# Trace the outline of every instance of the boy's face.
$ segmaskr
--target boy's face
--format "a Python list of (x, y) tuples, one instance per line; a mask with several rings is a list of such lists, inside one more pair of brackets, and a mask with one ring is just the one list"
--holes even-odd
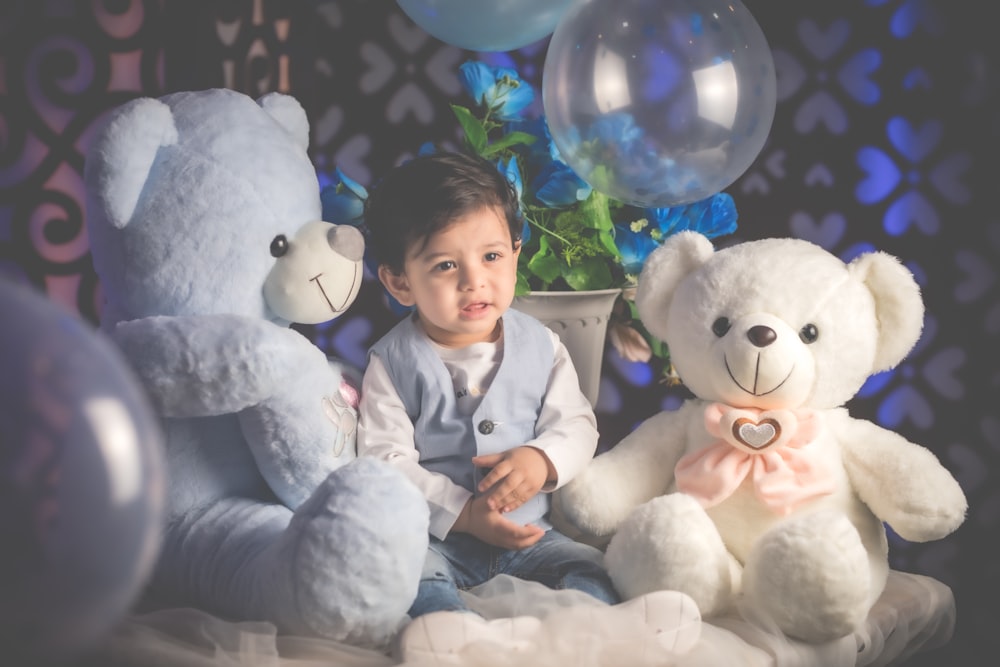
[(459, 347), (494, 339), (498, 320), (513, 301), (516, 280), (517, 260), (520, 248), (513, 249), (508, 226), (495, 209), (485, 207), (456, 220), (442, 231), (430, 237), (425, 245), (416, 244), (407, 250), (402, 273), (395, 275), (385, 266), (379, 267), (379, 277), (390, 293), (404, 306), (416, 306), (422, 325), (432, 340), (444, 346)]

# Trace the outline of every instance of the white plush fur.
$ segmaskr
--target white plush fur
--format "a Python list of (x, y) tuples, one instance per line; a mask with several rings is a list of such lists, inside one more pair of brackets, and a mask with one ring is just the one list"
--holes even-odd
[(234, 620), (269, 620), (282, 631), (369, 645), (382, 645), (395, 634), (414, 598), (428, 538), (428, 509), (419, 491), (390, 464), (355, 457), (356, 412), (344, 383), (349, 370), (288, 325), (292, 322), (315, 324), (336, 318), (353, 303), (360, 287), (364, 241), (358, 230), (322, 222), (318, 180), (306, 150), (309, 134), (305, 111), (294, 98), (276, 92), (256, 100), (234, 91), (215, 89), (133, 100), (112, 111), (95, 135), (85, 164), (91, 249), (106, 301), (100, 324), (126, 354), (161, 416), (166, 442), (168, 521), (151, 589), (162, 602), (206, 610)]
[[(655, 414), (558, 493), (558, 506), (570, 521), (589, 534), (609, 536), (607, 564), (615, 584), (627, 598), (660, 588), (684, 591), (697, 601), (705, 617), (738, 607), (774, 624), (789, 636), (814, 643), (849, 634), (861, 624), (884, 587), (889, 567), (884, 522), (907, 541), (943, 539), (963, 522), (968, 504), (960, 487), (931, 451), (873, 423), (851, 417), (843, 406), (872, 373), (892, 368), (903, 360), (920, 336), (924, 309), (917, 283), (896, 258), (880, 252), (866, 253), (847, 264), (818, 246), (796, 239), (770, 239), (741, 243), (716, 252), (707, 238), (687, 231), (669, 238), (648, 260), (638, 281), (637, 304), (644, 324), (668, 344), (676, 371), (695, 397), (676, 410)], [(693, 498), (677, 491), (673, 470), (682, 456), (713, 443), (704, 423), (704, 408), (715, 401), (739, 408), (817, 410), (823, 427), (810, 445), (836, 482), (832, 492), (797, 506), (785, 516), (760, 503), (747, 479), (728, 499), (706, 509)], [(757, 324), (776, 332), (768, 346), (752, 345), (746, 333)], [(799, 333), (806, 324), (814, 324), (819, 335), (813, 343), (804, 342)], [(721, 337), (712, 327), (718, 318), (727, 317), (732, 327)]]

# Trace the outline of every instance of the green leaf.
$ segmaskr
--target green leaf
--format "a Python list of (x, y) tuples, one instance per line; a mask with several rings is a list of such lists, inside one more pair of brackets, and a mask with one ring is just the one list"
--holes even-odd
[(484, 157), (490, 157), (514, 146), (523, 145), (530, 145), (536, 141), (537, 137), (525, 132), (515, 131), (504, 135), (484, 148), (481, 152)]
[(578, 291), (605, 288), (612, 284), (612, 277), (605, 261), (599, 258), (591, 257), (579, 262), (575, 262), (564, 275), (564, 278), (571, 288)]
[(620, 261), (620, 252), (615, 243), (615, 231), (610, 209), (612, 201), (606, 195), (594, 189), (588, 199), (581, 204), (580, 209), (584, 214), (584, 218), (588, 227), (597, 231), (596, 239), (606, 256), (616, 261)]
[(482, 153), (486, 149), (488, 140), (487, 132), (481, 121), (476, 118), (468, 108), (459, 105), (451, 104), (451, 108), (463, 130), (467, 141), (472, 149), (478, 153)]
[(623, 299), (624, 303), (627, 305), (630, 319), (638, 320), (640, 319), (638, 311), (638, 307), (635, 301), (632, 301)]
[(542, 280), (547, 283), (551, 282), (560, 276), (564, 267), (564, 263), (559, 258), (552, 248), (546, 236), (540, 239), (539, 249), (529, 261), (527, 265), (531, 272)]
[(610, 214), (607, 196), (595, 189), (593, 189), (589, 197), (585, 201), (581, 203), (579, 208), (588, 227), (602, 231), (613, 232), (613, 222)]
[(597, 237), (600, 244), (604, 249), (608, 255), (616, 259), (616, 261), (620, 261), (620, 252), (615, 242), (615, 235), (613, 227), (611, 231), (601, 230)]
[(523, 295), (532, 292), (531, 287), (529, 282), (529, 278), (519, 267), (515, 288), (515, 296)]

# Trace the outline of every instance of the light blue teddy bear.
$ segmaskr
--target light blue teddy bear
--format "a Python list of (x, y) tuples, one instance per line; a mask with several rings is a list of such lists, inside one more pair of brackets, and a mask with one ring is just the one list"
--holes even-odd
[(113, 110), (95, 135), (86, 159), (87, 220), (94, 263), (106, 299), (100, 326), (121, 346), (160, 413), (166, 437), (168, 521), (151, 589), (161, 602), (201, 608), (228, 618), (272, 621), (282, 632), (320, 636), (367, 646), (384, 645), (399, 628), (415, 595), (428, 538), (428, 509), (420, 492), (394, 468), (377, 460), (355, 458), (356, 398), (346, 369), (288, 325), (323, 323), (343, 313), (356, 298), (362, 278), (363, 237), (354, 227), (322, 222), (318, 180), (307, 153), (309, 129), (305, 111), (292, 96), (272, 92), (257, 100), (230, 90), (214, 89), (133, 100)]

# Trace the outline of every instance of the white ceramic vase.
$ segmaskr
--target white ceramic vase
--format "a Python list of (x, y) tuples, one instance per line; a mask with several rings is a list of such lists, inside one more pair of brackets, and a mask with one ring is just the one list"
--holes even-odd
[(513, 303), (514, 308), (535, 317), (559, 335), (574, 363), (583, 392), (592, 405), (596, 405), (599, 390), (607, 327), (615, 301), (621, 290), (615, 288), (603, 290), (583, 291), (539, 291), (516, 297)]

